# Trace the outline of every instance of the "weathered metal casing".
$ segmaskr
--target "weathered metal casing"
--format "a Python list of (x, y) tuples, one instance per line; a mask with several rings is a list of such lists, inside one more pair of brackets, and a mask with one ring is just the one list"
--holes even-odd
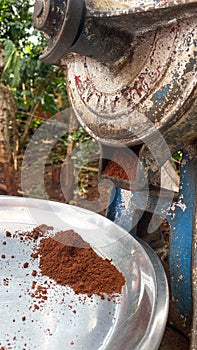
[(155, 133), (160, 132), (163, 136), (172, 151), (180, 148), (197, 138), (196, 69), (197, 45), (197, 2), (192, 0), (186, 1), (148, 1), (140, 2), (129, 0), (118, 1), (114, 0), (60, 1), (50, 2), (43, 0), (43, 9), (39, 6), (41, 0), (36, 5), (34, 19), (36, 27), (45, 31), (48, 39), (48, 48), (41, 58), (45, 61), (63, 66), (67, 72), (67, 81), (72, 105), (80, 122), (92, 136), (107, 145), (116, 145), (125, 144), (131, 146), (143, 143), (155, 138)]

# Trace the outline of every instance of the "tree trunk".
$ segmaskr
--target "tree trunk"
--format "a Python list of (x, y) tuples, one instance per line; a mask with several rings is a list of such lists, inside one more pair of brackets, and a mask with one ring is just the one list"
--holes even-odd
[[(9, 195), (16, 195), (17, 191), (15, 177), (15, 169), (17, 165), (16, 161), (17, 145), (17, 138), (15, 112), (15, 104), (12, 96), (12, 92), (6, 88), (3, 84), (0, 83), (0, 161), (4, 169), (5, 178), (6, 190)], [(2, 73), (4, 61), (3, 49), (0, 46), (0, 69)]]

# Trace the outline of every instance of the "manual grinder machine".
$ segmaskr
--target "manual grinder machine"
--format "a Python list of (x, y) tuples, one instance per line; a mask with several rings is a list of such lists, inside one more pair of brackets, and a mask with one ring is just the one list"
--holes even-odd
[[(150, 243), (154, 241), (154, 231), (158, 237), (159, 216), (167, 218), (171, 227), (169, 256), (171, 301), (170, 317), (175, 326), (186, 333), (192, 330), (191, 349), (197, 349), (197, 215), (196, 211), (197, 181), (197, 104), (196, 100), (197, 20), (197, 1), (193, 0), (147, 0), (141, 1), (130, 0), (37, 0), (35, 4), (34, 17), (35, 27), (45, 33), (48, 45), (44, 53), (41, 57), (42, 61), (61, 66), (66, 70), (70, 99), (77, 118), (91, 136), (99, 141), (101, 150), (100, 177), (111, 179), (115, 185), (115, 192), (106, 216), (134, 234), (147, 236)], [(128, 177), (115, 176), (115, 171), (107, 175), (105, 171), (107, 164), (113, 159), (128, 170)], [(183, 157), (180, 172), (180, 182), (178, 188), (176, 174), (170, 157), (178, 151), (182, 151)]]

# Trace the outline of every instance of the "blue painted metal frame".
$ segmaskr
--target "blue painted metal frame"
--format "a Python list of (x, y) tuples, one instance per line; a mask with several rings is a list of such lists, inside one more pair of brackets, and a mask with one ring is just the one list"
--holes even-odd
[[(195, 207), (197, 192), (197, 173), (196, 162), (185, 151), (181, 168), (180, 190), (178, 200), (169, 211), (166, 215), (162, 215), (162, 211), (156, 213), (166, 217), (167, 217), (171, 227), (170, 242), (170, 264), (171, 290), (175, 307), (177, 313), (182, 315), (188, 319), (191, 319), (192, 315), (192, 288), (191, 284), (192, 262), (193, 222), (194, 224)], [(135, 209), (145, 209), (147, 204), (146, 199), (138, 193), (131, 194), (130, 192), (117, 187), (115, 190), (115, 196), (108, 209), (107, 217), (129, 231), (135, 226)], [(159, 209), (164, 209), (166, 212), (166, 204), (164, 199), (163, 207)]]
[(195, 207), (197, 191), (196, 187), (197, 179), (197, 172), (195, 159), (190, 157), (185, 151), (184, 154), (181, 168), (180, 189), (178, 201), (174, 205), (175, 210), (171, 210), (171, 219), (169, 222), (171, 227), (170, 242), (170, 267), (171, 287), (171, 291), (174, 303), (175, 303), (176, 311), (184, 316), (188, 319), (192, 318), (192, 282), (191, 278), (192, 272), (192, 251)]
[(114, 196), (108, 209), (107, 215), (108, 219), (109, 219), (125, 229), (129, 232), (133, 226), (133, 220), (134, 212), (135, 208), (131, 205), (132, 201), (132, 196), (131, 192), (117, 187), (114, 189), (115, 193), (113, 192), (112, 196)]

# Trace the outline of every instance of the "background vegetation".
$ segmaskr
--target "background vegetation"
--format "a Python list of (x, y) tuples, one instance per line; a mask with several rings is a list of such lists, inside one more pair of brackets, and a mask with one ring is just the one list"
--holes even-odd
[[(18, 171), (22, 159), (28, 142), (36, 129), (40, 126), (42, 122), (59, 112), (70, 106), (69, 105), (64, 72), (58, 67), (49, 65), (40, 61), (38, 57), (42, 54), (46, 44), (43, 35), (34, 29), (32, 16), (34, 0), (0, 0), (0, 43), (3, 47), (5, 55), (5, 64), (0, 76), (0, 81), (1, 87), (6, 88), (12, 95), (14, 102), (14, 117), (7, 116), (7, 130), (6, 135), (9, 135), (9, 140), (6, 140), (6, 144), (10, 143), (10, 153), (6, 155), (7, 159), (3, 162), (8, 164), (4, 169), (4, 173), (14, 165), (14, 169), (10, 172), (10, 180), (7, 185), (10, 189), (14, 178), (14, 172)], [(75, 129), (70, 133), (65, 133), (64, 137), (58, 141), (48, 158), (47, 166), (55, 166), (61, 164), (65, 158), (67, 152), (72, 153), (73, 145), (81, 145), (83, 142), (85, 146), (81, 148), (80, 156), (87, 147), (84, 142), (90, 139), (84, 130), (75, 123)], [(86, 193), (86, 189), (88, 182), (83, 179), (92, 175), (91, 171), (85, 171), (82, 177), (79, 173), (79, 189), (82, 193)], [(11, 190), (12, 194), (16, 194), (17, 190)]]
[(34, 30), (32, 20), (33, 7), (29, 0), (1, 0), (0, 5), (0, 39), (3, 45), (5, 53), (5, 59), (6, 63), (1, 78), (1, 82), (8, 88), (12, 90), (17, 112), (16, 114), (18, 129), (20, 136), (19, 141), (20, 145), (19, 150), (23, 147), (28, 137), (34, 129), (38, 127), (42, 121), (68, 106), (68, 101), (65, 83), (64, 75), (60, 68), (43, 63), (39, 60), (39, 56), (43, 51), (46, 42), (40, 32)]

